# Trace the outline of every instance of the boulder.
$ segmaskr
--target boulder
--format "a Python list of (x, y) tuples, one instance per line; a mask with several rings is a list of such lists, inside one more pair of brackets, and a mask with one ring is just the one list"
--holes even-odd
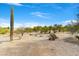
[(57, 39), (57, 37), (54, 33), (50, 33), (49, 38), (49, 40), (53, 40)]
[(79, 40), (79, 36), (75, 36), (78, 40)]
[(79, 41), (79, 33), (76, 33), (74, 34), (75, 38), (77, 38)]

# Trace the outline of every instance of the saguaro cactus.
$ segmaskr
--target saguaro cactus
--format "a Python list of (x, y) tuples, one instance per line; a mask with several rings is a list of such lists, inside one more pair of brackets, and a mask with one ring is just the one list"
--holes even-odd
[(10, 21), (10, 41), (14, 40), (13, 39), (13, 35), (14, 27), (14, 17), (13, 6), (11, 9)]

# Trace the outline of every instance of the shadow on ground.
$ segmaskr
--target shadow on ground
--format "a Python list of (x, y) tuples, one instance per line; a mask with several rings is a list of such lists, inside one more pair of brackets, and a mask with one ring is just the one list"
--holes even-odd
[(79, 40), (76, 39), (72, 37), (67, 37), (69, 38), (65, 38), (64, 41), (65, 42), (71, 43), (79, 45)]
[(0, 41), (0, 44), (7, 42), (11, 42), (9, 41)]

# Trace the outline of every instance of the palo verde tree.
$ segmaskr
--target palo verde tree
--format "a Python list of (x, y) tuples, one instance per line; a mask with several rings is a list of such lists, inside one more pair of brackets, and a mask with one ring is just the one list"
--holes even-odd
[(13, 39), (13, 35), (14, 29), (14, 14), (13, 7), (11, 7), (11, 11), (10, 20), (10, 41), (14, 40)]

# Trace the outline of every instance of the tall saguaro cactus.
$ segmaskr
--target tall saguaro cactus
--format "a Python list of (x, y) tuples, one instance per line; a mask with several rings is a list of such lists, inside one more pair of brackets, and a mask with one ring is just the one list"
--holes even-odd
[(13, 35), (14, 29), (14, 13), (13, 8), (11, 8), (11, 12), (10, 19), (10, 41), (14, 40), (13, 39)]

